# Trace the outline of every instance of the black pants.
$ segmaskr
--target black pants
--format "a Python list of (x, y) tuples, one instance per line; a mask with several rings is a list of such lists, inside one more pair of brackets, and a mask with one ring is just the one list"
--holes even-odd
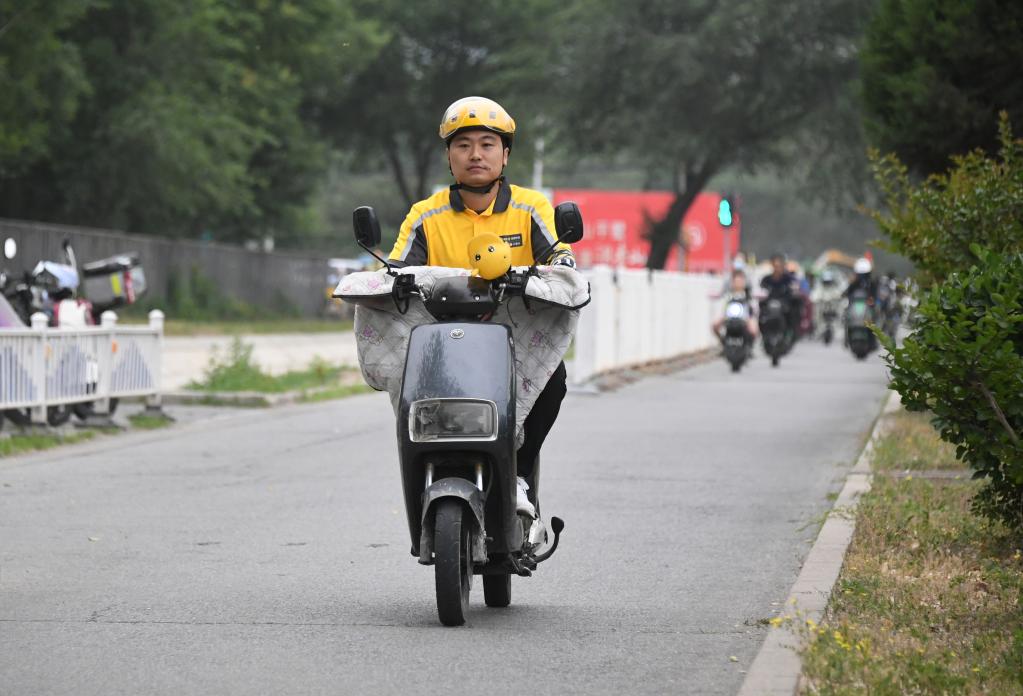
[(524, 424), (524, 441), (517, 453), (517, 467), (519, 476), (528, 477), (532, 475), (534, 464), (544, 441), (558, 416), (561, 403), (567, 391), (566, 381), (567, 377), (565, 365), (562, 361), (554, 372), (536, 401)]

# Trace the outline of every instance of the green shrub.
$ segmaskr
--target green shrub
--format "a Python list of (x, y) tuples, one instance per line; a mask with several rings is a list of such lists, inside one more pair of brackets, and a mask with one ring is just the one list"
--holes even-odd
[(999, 160), (990, 158), (980, 151), (952, 158), (953, 168), (946, 174), (932, 176), (918, 185), (912, 181), (905, 166), (893, 154), (881, 157), (874, 151), (871, 155), (875, 178), (881, 191), (886, 211), (870, 211), (871, 216), (888, 238), (887, 248), (914, 261), (924, 285), (940, 281), (953, 272), (966, 269), (978, 261), (972, 245), (998, 252), (1023, 252), (1023, 140), (1013, 140), (1007, 116), (1003, 113), (999, 124), (1000, 146)]
[(1012, 527), (1023, 532), (1023, 448), (1019, 439), (1023, 431), (1023, 253), (999, 254), (972, 243), (969, 252), (976, 261), (964, 272), (954, 273), (922, 295), (918, 309), (918, 326), (899, 349), (886, 340), (893, 388), (899, 392), (908, 410), (933, 412), (933, 423), (943, 439), (956, 446), (956, 456), (974, 468), (978, 477), (989, 481), (975, 501), (978, 511), (1002, 520)]

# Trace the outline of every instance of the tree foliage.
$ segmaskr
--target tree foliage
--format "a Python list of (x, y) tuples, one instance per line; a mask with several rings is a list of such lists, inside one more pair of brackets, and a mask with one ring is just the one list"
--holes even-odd
[(989, 480), (975, 502), (981, 512), (1000, 519), (1019, 531), (1023, 529), (1023, 382), (1023, 253), (998, 254), (975, 243), (971, 251), (975, 263), (962, 273), (954, 273), (924, 295), (918, 307), (918, 326), (901, 348), (888, 343), (892, 388), (899, 392), (908, 410), (930, 411), (941, 438), (957, 446), (957, 456), (976, 470), (976, 477)]
[(1023, 60), (1023, 3), (1011, 0), (880, 0), (866, 32), (863, 54), (863, 93), (867, 116), (867, 133), (874, 145), (885, 152), (894, 151), (915, 175), (945, 171), (949, 155), (962, 154), (979, 147), (992, 154), (997, 148), (996, 114), (1004, 109), (1017, 124), (1023, 120), (1023, 82), (1018, 78)]
[(917, 327), (900, 348), (887, 341), (892, 384), (910, 410), (930, 410), (942, 438), (957, 446), (957, 456), (976, 470), (978, 476), (990, 481), (977, 501), (979, 509), (1023, 531), (1023, 344), (1023, 141), (1012, 139), (1007, 117), (1003, 114), (1000, 131), (1001, 151), (998, 160), (978, 151), (953, 158), (954, 168), (916, 185), (910, 181), (906, 166), (894, 154), (874, 160), (888, 212), (872, 214), (896, 250), (914, 261), (929, 288), (922, 296), (917, 311)]
[[(26, 104), (40, 103), (59, 125), (48, 128), (0, 166), (0, 204), (4, 215), (116, 227), (175, 236), (208, 233), (220, 239), (236, 239), (299, 228), (307, 196), (320, 178), (323, 150), (314, 121), (318, 101), (329, 96), (325, 76), (341, 74), (360, 63), (372, 44), (373, 27), (355, 19), (347, 0), (316, 0), (300, 3), (254, 3), (237, 0), (95, 0), (87, 2), (52, 0), (44, 5), (31, 3), (8, 20), (9, 34), (21, 32), (16, 41), (0, 39), (0, 65), (12, 66), (34, 60), (35, 79), (21, 79)], [(61, 87), (44, 82), (47, 75), (63, 76), (73, 86), (55, 106), (44, 98)], [(40, 43), (54, 47), (47, 52), (25, 48)], [(19, 119), (4, 117), (4, 132)]]
[(712, 176), (728, 167), (752, 168), (800, 155), (781, 147), (784, 138), (795, 133), (811, 114), (835, 102), (856, 72), (857, 42), (866, 4), (853, 0), (817, 2), (752, 0), (744, 2), (642, 0), (634, 3), (592, 0), (576, 7), (578, 30), (564, 57), (572, 78), (563, 83), (568, 93), (563, 103), (568, 114), (564, 120), (580, 147), (608, 152), (627, 150), (645, 158), (652, 167), (671, 174), (675, 199), (666, 217), (652, 227), (649, 268), (662, 268), (688, 207)]
[(367, 163), (383, 162), (390, 171), (407, 206), (429, 195), (433, 174), (444, 164), (443, 149), (436, 132), (445, 107), (458, 98), (477, 94), (497, 99), (525, 125), (536, 106), (525, 99), (541, 80), (541, 72), (525, 73), (522, 62), (509, 60), (511, 54), (523, 57), (522, 45), (536, 41), (536, 30), (551, 2), (544, 0), (510, 3), (497, 0), (480, 0), (467, 12), (454, 11), (450, 3), (434, 0), (412, 3), (401, 0), (366, 0), (358, 5), (361, 13), (374, 15), (386, 30), (386, 41), (380, 51), (361, 69), (348, 76), (343, 90), (325, 113), (323, 128), (337, 147), (353, 153)]
[(909, 258), (917, 265), (922, 282), (940, 281), (956, 271), (968, 268), (977, 262), (976, 247), (1002, 252), (1023, 252), (1023, 140), (1013, 140), (1007, 115), (1003, 114), (999, 128), (1000, 150), (998, 157), (990, 157), (980, 150), (952, 158), (953, 168), (946, 173), (932, 176), (920, 184), (913, 183), (907, 166), (895, 155), (880, 156), (876, 151), (872, 154), (872, 162), (884, 205), (881, 211), (872, 211), (871, 215), (888, 238), (890, 249)]

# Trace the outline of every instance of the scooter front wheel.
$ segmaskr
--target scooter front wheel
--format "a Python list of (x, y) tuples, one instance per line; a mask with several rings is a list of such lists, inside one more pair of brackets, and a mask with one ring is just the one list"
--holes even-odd
[(439, 502), (435, 513), (434, 560), (436, 596), (439, 619), (445, 626), (456, 626), (464, 624), (468, 609), (472, 575), (470, 526), (465, 519), (465, 508), (459, 501), (448, 499)]

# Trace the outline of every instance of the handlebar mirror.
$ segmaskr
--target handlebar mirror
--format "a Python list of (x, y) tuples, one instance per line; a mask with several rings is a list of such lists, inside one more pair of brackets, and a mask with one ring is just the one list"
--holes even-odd
[(583, 220), (577, 204), (573, 202), (568, 201), (558, 204), (554, 210), (555, 224), (558, 241), (568, 244), (576, 243), (583, 238)]
[(14, 258), (17, 253), (17, 242), (12, 238), (7, 238), (4, 243), (4, 254), (5, 258), (9, 260)]
[(381, 236), (381, 232), (379, 223), (374, 208), (367, 206), (361, 206), (354, 209), (353, 214), (353, 223), (356, 241), (362, 248), (371, 249), (376, 247), (380, 244)]

